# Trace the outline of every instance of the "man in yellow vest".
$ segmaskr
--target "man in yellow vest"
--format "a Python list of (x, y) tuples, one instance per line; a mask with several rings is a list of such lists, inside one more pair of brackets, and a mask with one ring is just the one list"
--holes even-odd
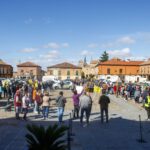
[(150, 119), (150, 92), (146, 99), (145, 104), (145, 108), (147, 112), (148, 118), (146, 119)]

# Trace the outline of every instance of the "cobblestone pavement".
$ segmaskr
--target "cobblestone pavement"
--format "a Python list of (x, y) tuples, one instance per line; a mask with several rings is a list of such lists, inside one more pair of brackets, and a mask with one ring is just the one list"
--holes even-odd
[[(93, 94), (93, 104), (92, 111), (90, 119), (90, 125), (85, 127), (81, 126), (78, 119), (73, 121), (73, 132), (76, 134), (73, 138), (72, 146), (72, 150), (135, 150), (133, 149), (140, 150), (145, 150), (150, 149), (150, 122), (146, 120), (146, 113), (144, 109), (139, 104), (135, 104), (132, 100), (126, 101), (121, 98), (117, 98), (110, 94), (111, 103), (109, 109), (109, 114), (110, 120), (108, 124), (100, 124), (100, 117), (98, 101), (98, 95)], [(43, 121), (41, 115), (40, 117), (33, 113), (29, 113), (29, 121), (25, 121), (21, 120), (19, 121), (14, 119), (14, 112), (5, 112), (1, 107), (0, 112), (0, 150), (26, 150), (27, 148), (25, 139), (25, 135), (27, 132), (25, 127), (27, 123), (31, 123), (40, 124), (47, 126), (56, 122), (57, 122), (57, 115), (55, 107), (54, 102), (51, 103), (52, 108), (50, 113), (49, 120)], [(65, 110), (65, 117), (64, 115), (65, 124), (67, 125), (69, 117), (69, 114), (73, 108), (72, 106), (71, 95), (72, 93), (69, 91), (64, 91), (64, 94), (67, 98), (67, 104)], [(136, 139), (139, 139), (139, 115), (141, 115), (143, 130), (143, 136), (147, 143), (138, 143)], [(53, 91), (51, 97), (54, 98), (59, 91)]]

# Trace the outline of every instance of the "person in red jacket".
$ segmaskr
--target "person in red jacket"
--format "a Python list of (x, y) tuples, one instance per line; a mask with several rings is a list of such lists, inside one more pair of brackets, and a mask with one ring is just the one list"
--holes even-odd
[(19, 115), (21, 111), (21, 107), (22, 105), (21, 100), (22, 102), (20, 92), (21, 91), (17, 90), (15, 96), (14, 101), (15, 111), (16, 119), (20, 119)]

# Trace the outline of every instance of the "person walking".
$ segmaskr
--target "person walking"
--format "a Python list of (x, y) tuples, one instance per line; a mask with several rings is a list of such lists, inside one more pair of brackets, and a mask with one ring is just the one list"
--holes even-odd
[(149, 91), (148, 87), (145, 87), (145, 88), (142, 93), (141, 96), (142, 96), (143, 102), (142, 101), (143, 105), (144, 106), (146, 100), (149, 93)]
[(21, 105), (22, 107), (21, 99), (20, 90), (17, 90), (15, 96), (14, 101), (15, 111), (16, 119), (20, 119), (20, 116), (19, 115), (21, 111)]
[(45, 92), (43, 98), (42, 102), (43, 114), (43, 119), (45, 119), (43, 120), (48, 119), (49, 109), (50, 104), (50, 100), (49, 93), (47, 92)]
[(85, 91), (82, 96), (81, 95), (79, 104), (81, 112), (80, 119), (81, 126), (83, 123), (83, 118), (85, 112), (86, 115), (86, 125), (90, 124), (89, 123), (90, 112), (91, 104), (92, 103), (91, 99), (87, 94)]
[(83, 92), (83, 91), (79, 94), (78, 94), (76, 89), (75, 91), (74, 89), (72, 98), (74, 107), (73, 115), (73, 118), (79, 118), (79, 112), (80, 108), (79, 103), (80, 100), (79, 99)]
[(36, 94), (35, 101), (36, 101), (35, 105), (36, 104), (35, 110), (39, 115), (40, 113), (40, 107), (42, 103), (42, 99), (43, 95), (42, 96), (41, 90), (38, 90)]
[(34, 105), (34, 110), (33, 108), (34, 113), (38, 114), (36, 113), (38, 113), (37, 108), (37, 103), (36, 99), (37, 89), (34, 87), (33, 89), (32, 98)]
[(24, 115), (23, 118), (25, 120), (27, 120), (27, 116), (29, 104), (30, 100), (27, 92), (25, 92), (24, 96), (22, 98), (22, 111)]
[(91, 101), (91, 104), (89, 106), (89, 113), (91, 114), (92, 109), (92, 105), (93, 101), (90, 93), (88, 91), (87, 93), (87, 97), (88, 95)]
[(150, 91), (146, 99), (145, 104), (145, 108), (147, 112), (147, 118), (148, 116), (147, 120), (150, 119)]
[(110, 100), (108, 96), (106, 94), (106, 90), (103, 89), (102, 92), (102, 94), (99, 99), (100, 108), (101, 116), (101, 123), (105, 122), (104, 121), (104, 111), (106, 116), (106, 121), (108, 124), (108, 106), (110, 102)]
[(138, 86), (136, 86), (134, 94), (134, 97), (135, 103), (139, 103), (139, 99), (141, 95), (140, 87)]
[(64, 92), (60, 91), (59, 95), (56, 99), (56, 101), (58, 109), (58, 121), (60, 124), (63, 123), (63, 115), (66, 101), (66, 99), (63, 95), (63, 93)]

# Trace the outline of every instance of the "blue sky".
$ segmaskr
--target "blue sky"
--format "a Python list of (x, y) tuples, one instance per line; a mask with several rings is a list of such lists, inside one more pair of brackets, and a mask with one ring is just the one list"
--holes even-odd
[(0, 0), (0, 58), (14, 66), (19, 62), (32, 61), (40, 65), (44, 68), (54, 64), (66, 61), (77, 64), (78, 60), (83, 59), (85, 55), (88, 61), (99, 58), (104, 50), (105, 50), (109, 53), (110, 57), (119, 57), (123, 59), (130, 58), (135, 60), (149, 58), (150, 54), (149, 50), (150, 44), (150, 0)]

